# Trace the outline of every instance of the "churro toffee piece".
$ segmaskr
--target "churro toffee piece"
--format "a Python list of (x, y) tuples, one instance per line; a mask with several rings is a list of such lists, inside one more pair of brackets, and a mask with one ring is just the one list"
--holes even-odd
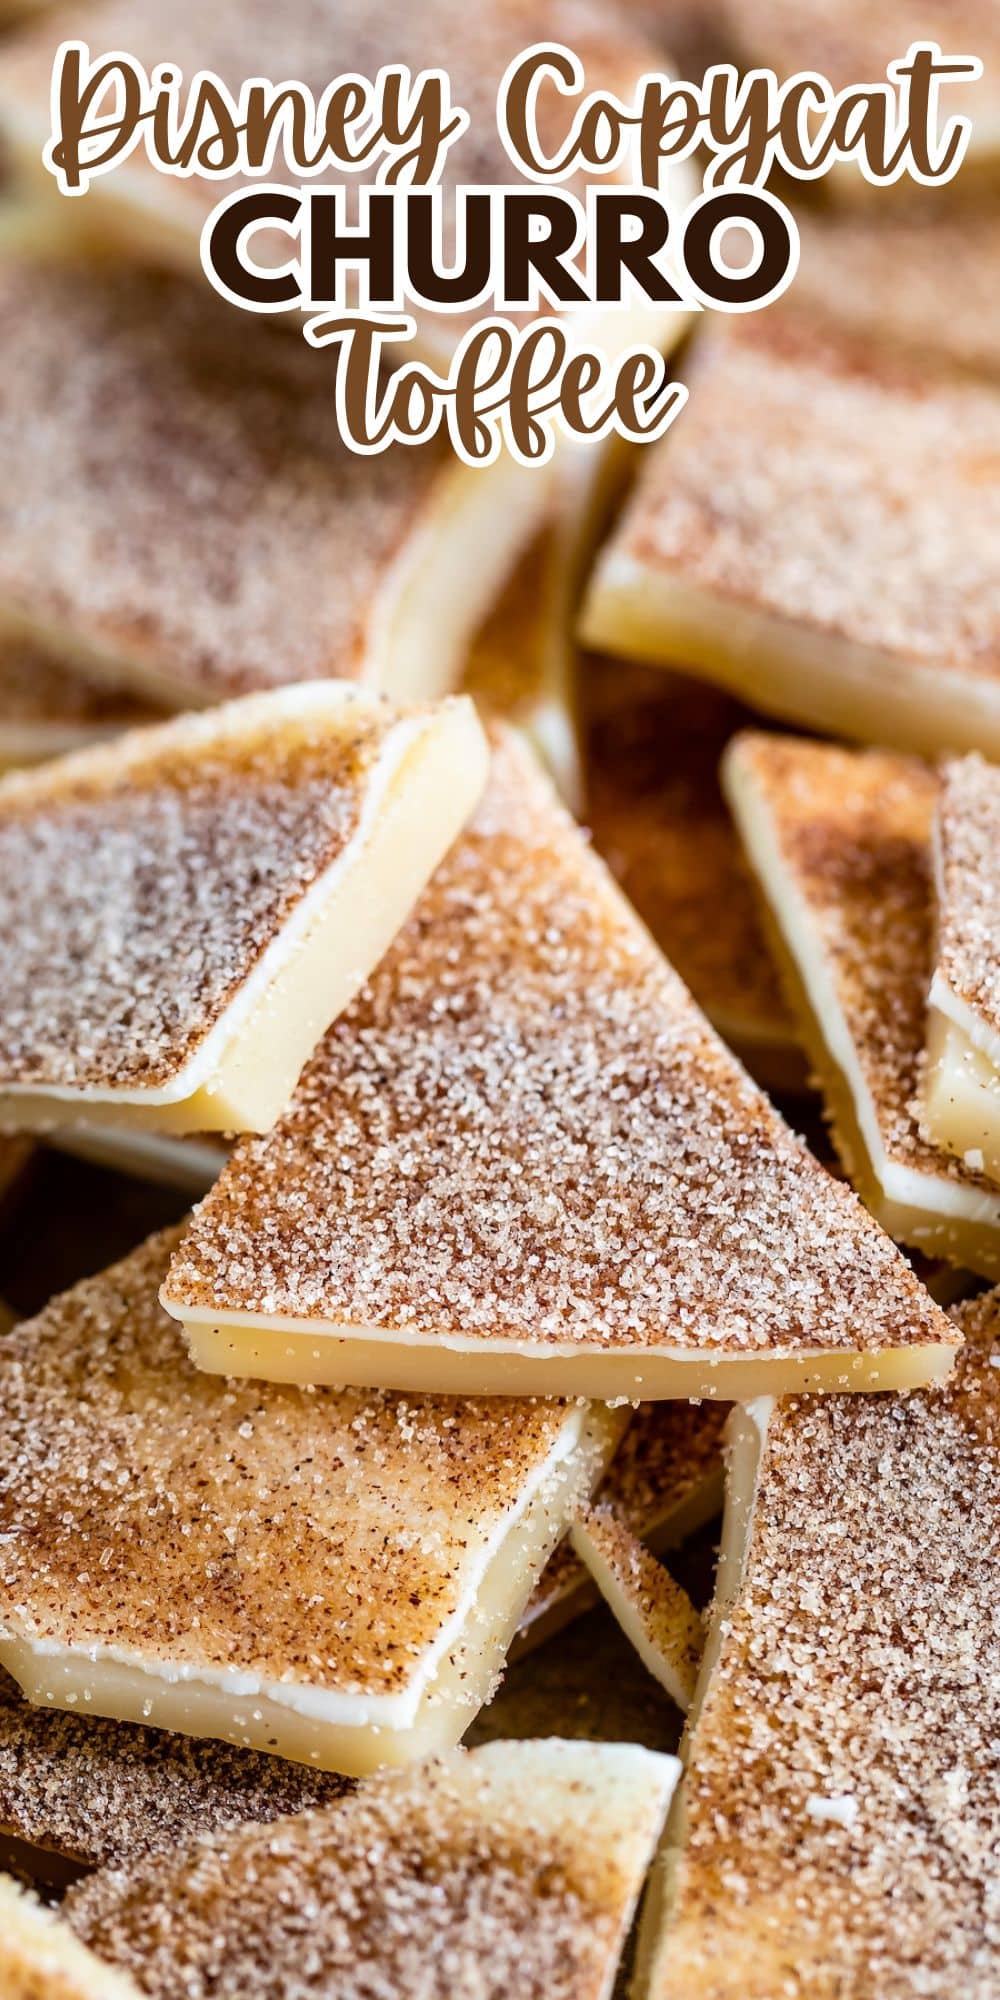
[(498, 1741), (470, 1752), (454, 1751), (411, 1772), (382, 1774), (327, 1810), (204, 1842), (178, 1858), (100, 1874), (70, 1892), (65, 1911), (74, 1929), (104, 1961), (138, 1976), (151, 2000), (208, 2000), (280, 1999), (314, 1990), (350, 2000), (386, 1993), (396, 2000), (447, 2000), (473, 1992), (483, 2000), (609, 2000), (638, 1894), (673, 1790), (678, 1762), (630, 1744)]
[(206, 285), (95, 259), (40, 260), (24, 254), (0, 262), (0, 443), (5, 473), (0, 503), (0, 622), (64, 658), (168, 706), (198, 705), (270, 686), (337, 674), (410, 701), (445, 693), (459, 676), (467, 644), (547, 506), (547, 473), (503, 458), (490, 468), (469, 469), (436, 443), (359, 457), (343, 443), (331, 381), (331, 357), (220, 301)]
[(752, 733), (737, 739), (726, 759), (725, 784), (755, 873), (765, 896), (806, 1044), (820, 1081), (839, 1158), (867, 1205), (891, 1234), (927, 1254), (991, 1277), (1000, 1276), (1000, 1196), (975, 1159), (961, 1163), (921, 1136), (914, 1100), (923, 1064), (927, 990), (933, 951), (932, 829), (940, 782), (925, 764), (887, 752), (859, 751), (785, 737)]
[(926, 1056), (921, 1078), (920, 1105), (922, 1128), (928, 1139), (995, 1181), (1000, 1180), (1000, 802), (1000, 770), (972, 755), (945, 764), (935, 818), (936, 941), (928, 1004)]
[(470, 702), (454, 697), (437, 707), (403, 711), (343, 683), (318, 683), (268, 693), (185, 717), (0, 782), (0, 928), (5, 942), (0, 1002), (0, 1122), (9, 1128), (122, 1121), (177, 1132), (265, 1129), (283, 1107), (317, 1039), (374, 966), (482, 790), (487, 764), (486, 743)]
[(685, 1590), (625, 1524), (611, 1505), (597, 1504), (580, 1510), (570, 1530), (572, 1547), (589, 1572), (624, 1633), (647, 1668), (683, 1712), (687, 1712), (694, 1695), (704, 1643), (703, 1620)]
[(83, 1945), (65, 1921), (5, 1876), (0, 1874), (0, 1987), (6, 2000), (141, 2000), (140, 1990), (127, 1973), (112, 1968)]
[(821, 1169), (717, 1039), (522, 744), (501, 732), (485, 800), (362, 996), (326, 1038), (271, 1137), (242, 1145), (197, 1214), (172, 1263), (162, 1301), (185, 1326), (197, 1364), (229, 1374), (492, 1394), (541, 1392), (629, 1399), (737, 1395), (761, 1384), (872, 1387), (923, 1381), (949, 1368), (953, 1330), (855, 1198)]
[(334, 1392), (227, 1382), (195, 1370), (157, 1298), (175, 1235), (152, 1239), (118, 1266), (67, 1293), (0, 1342), (0, 1661), (32, 1701), (221, 1740), (354, 1775), (381, 1763), (401, 1763), (455, 1742), (488, 1697), (523, 1608), (552, 1548), (602, 1472), (621, 1429), (612, 1413), (574, 1404), (394, 1397), (369, 1390)]
[(679, 674), (594, 655), (585, 657), (580, 674), (587, 754), (587, 817), (596, 845), (629, 898), (713, 1025), (760, 1083), (773, 1090), (802, 1088), (805, 1066), (794, 1023), (761, 923), (754, 885), (718, 781), (718, 762), (728, 740), (748, 713), (722, 692)]
[(846, 340), (819, 318), (776, 309), (706, 337), (692, 365), (689, 404), (671, 436), (649, 451), (633, 497), (598, 562), (584, 607), (583, 638), (603, 650), (666, 665), (677, 661), (771, 713), (827, 731), (919, 752), (1000, 748), (1000, 589), (995, 554), (1000, 528), (1000, 395), (993, 386), (936, 376), (909, 357), (895, 358)]
[(849, 1994), (903, 2000), (954, 1990), (971, 2000), (989, 2000), (996, 1987), (997, 1954), (995, 1745), (1000, 1721), (1000, 1637), (997, 1624), (995, 1524), (1000, 1495), (1000, 1321), (995, 1292), (956, 1314), (966, 1344), (951, 1383), (913, 1395), (760, 1401), (741, 1415), (731, 1450), (723, 1597), (714, 1620), (714, 1662), (689, 1744), (687, 1773), (659, 1887), (647, 1907), (642, 2000), (765, 2000)]
[(74, 1712), (30, 1704), (6, 1674), (0, 1673), (0, 1839), (18, 1843), (27, 1865), (36, 1860), (40, 1871), (53, 1858), (82, 1867), (132, 1864), (144, 1854), (174, 1852), (203, 1835), (246, 1823), (269, 1821), (334, 1799), (348, 1786), (349, 1780), (248, 1749), (106, 1719), (85, 1709)]
[[(704, 1399), (701, 1403), (665, 1402), (642, 1404), (634, 1413), (596, 1496), (598, 1506), (613, 1512), (616, 1520), (651, 1552), (659, 1554), (676, 1547), (720, 1511), (723, 1490), (722, 1437), (729, 1410), (726, 1405)], [(597, 1590), (568, 1537), (555, 1551), (525, 1610), (518, 1633), (519, 1652), (542, 1641), (596, 1601)]]

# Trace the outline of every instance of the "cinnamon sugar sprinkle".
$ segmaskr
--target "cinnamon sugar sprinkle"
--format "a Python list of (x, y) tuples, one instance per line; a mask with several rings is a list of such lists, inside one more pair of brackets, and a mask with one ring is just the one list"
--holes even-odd
[(737, 1604), (723, 1627), (722, 1652), (691, 1745), (686, 1793), (688, 1841), (679, 1876), (679, 1905), (654, 1998), (840, 1994), (897, 2000), (959, 1992), (965, 2000), (992, 2000), (1000, 1947), (996, 1869), (1000, 1832), (994, 1757), (1000, 1725), (1000, 1669), (995, 1524), (1000, 1506), (1000, 1369), (1000, 1295), (993, 1293), (955, 1314), (968, 1343), (951, 1384), (933, 1391), (865, 1398), (789, 1399), (772, 1416), (762, 1462), (745, 1573)]
[(6, 778), (0, 785), (0, 932), (4, 941), (4, 1000), (0, 1026), (0, 1082), (64, 1088), (160, 1086), (169, 1081), (205, 1039), (307, 891), (356, 834), (367, 788), (399, 713), (367, 696), (333, 711), (229, 709), (209, 718), (179, 719), (136, 739)]
[(811, 936), (831, 978), (869, 1094), (886, 1154), (891, 1161), (972, 1188), (989, 1188), (989, 1182), (922, 1139), (912, 1107), (924, 1048), (926, 995), (930, 976), (934, 917), (930, 838), (940, 784), (934, 772), (917, 760), (878, 750), (855, 751), (795, 738), (756, 734), (743, 737), (738, 753), (781, 849), (782, 866), (808, 909)]
[[(629, 1746), (500, 1742), (485, 1749), (438, 1759), (411, 1772), (384, 1774), (326, 1811), (204, 1842), (177, 1862), (164, 1859), (96, 1877), (71, 1891), (64, 1907), (75, 1930), (103, 1958), (133, 1973), (153, 2000), (183, 1993), (186, 2000), (295, 2000), (335, 1992), (339, 2000), (427, 2000), (427, 1995), (478, 1995), (483, 2000), (601, 2000), (609, 1988), (626, 1920), (656, 1833), (663, 1788), (659, 1760)], [(619, 1797), (605, 1790), (620, 1759)]]
[(743, 605), (891, 654), (896, 661), (989, 678), (1000, 675), (1000, 579), (994, 554), (1000, 535), (1000, 394), (981, 384), (941, 381), (919, 369), (839, 340), (823, 321), (774, 312), (712, 334), (699, 346), (684, 423), (647, 456), (644, 473), (610, 547), (656, 575), (667, 571), (717, 599), (721, 621), (728, 605)]
[(204, 1834), (250, 1822), (264, 1822), (332, 1800), (348, 1789), (351, 1781), (243, 1748), (29, 1704), (6, 1674), (0, 1673), (0, 1832), (87, 1866), (129, 1864), (149, 1853), (172, 1853)]
[(5, 472), (0, 504), (0, 606), (35, 632), (128, 669), (133, 660), (204, 700), (327, 674), (353, 677), (359, 669), (369, 615), (388, 568), (418, 520), (443, 460), (437, 445), (361, 458), (347, 450), (339, 433), (328, 356), (221, 302), (204, 283), (151, 275), (127, 265), (41, 264), (27, 259), (0, 268), (0, 448)]
[(266, 1139), (240, 1143), (173, 1260), (165, 1298), (181, 1317), (188, 1307), (477, 1337), (513, 1336), (542, 1350), (558, 1340), (750, 1353), (864, 1349), (940, 1340), (946, 1322), (855, 1197), (820, 1168), (713, 1035), (528, 755), (511, 735), (502, 735), (485, 800), (363, 994), (327, 1035), (282, 1119)]
[(919, 350), (923, 368), (947, 365), (994, 377), (1000, 375), (1000, 327), (994, 303), (1000, 290), (1000, 216), (993, 207), (954, 208), (944, 198), (943, 205), (928, 204), (900, 213), (898, 204), (874, 204), (860, 213), (796, 211), (802, 253), (793, 286), (781, 310), (802, 309), (834, 319), (849, 335)]
[(565, 1407), (549, 1402), (434, 1398), (231, 1383), (192, 1368), (179, 1331), (156, 1304), (176, 1232), (168, 1232), (60, 1298), (0, 1342), (0, 1627), (20, 1638), (80, 1649), (102, 1645), (139, 1653), (145, 1661), (248, 1671), (266, 1679), (358, 1694), (387, 1695), (408, 1687), (428, 1645), (459, 1610), (486, 1543), (554, 1449), (568, 1417)]
[(937, 973), (954, 995), (995, 1035), (1000, 1034), (1000, 883), (997, 878), (997, 856), (1000, 849), (1000, 771), (977, 755), (947, 761), (943, 769), (937, 824), (941, 887), (937, 907)]

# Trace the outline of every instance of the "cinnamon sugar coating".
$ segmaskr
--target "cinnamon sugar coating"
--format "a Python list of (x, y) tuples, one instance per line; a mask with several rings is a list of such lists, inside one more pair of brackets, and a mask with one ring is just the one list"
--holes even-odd
[(501, 734), (487, 796), (363, 994), (325, 1038), (284, 1117), (266, 1139), (241, 1143), (174, 1257), (164, 1297), (181, 1318), (189, 1307), (475, 1338), (514, 1337), (543, 1352), (557, 1342), (587, 1342), (609, 1349), (662, 1345), (723, 1355), (904, 1346), (941, 1337), (944, 1319), (855, 1198), (820, 1168), (719, 1043), (524, 749)]
[(636, 491), (607, 550), (711, 595), (723, 620), (730, 608), (745, 607), (889, 656), (900, 675), (911, 665), (993, 681), (1000, 673), (1000, 580), (994, 555), (1000, 532), (1000, 395), (991, 386), (941, 379), (912, 364), (839, 338), (823, 320), (774, 311), (712, 332), (698, 348), (684, 421), (648, 455)]
[(265, 1822), (329, 1801), (348, 1789), (349, 1780), (224, 1743), (180, 1736), (84, 1714), (37, 1707), (27, 1702), (7, 1675), (0, 1672), (0, 1832), (85, 1866), (130, 1866), (147, 1853), (171, 1854), (204, 1834), (251, 1822)]
[(1000, 1035), (1000, 888), (996, 861), (1000, 848), (1000, 771), (976, 754), (948, 761), (943, 769), (936, 824), (939, 876), (935, 973), (989, 1034)]
[(687, 1845), (678, 1867), (676, 1919), (668, 1928), (650, 2000), (770, 2000), (779, 1992), (790, 1999), (919, 2000), (959, 1991), (966, 2000), (991, 2000), (1000, 1950), (996, 1879), (1000, 1818), (995, 1779), (995, 1747), (1000, 1721), (1000, 1632), (996, 1612), (995, 1524), (1000, 1494), (1000, 1320), (994, 1292), (955, 1314), (968, 1342), (950, 1385), (907, 1395), (791, 1399), (777, 1406), (767, 1431), (742, 1585), (722, 1628), (721, 1654), (691, 1742), (686, 1792)]
[(838, 0), (834, 8), (825, 0), (757, 0), (749, 12), (736, 0), (721, 0), (720, 13), (737, 42), (755, 62), (775, 68), (782, 77), (806, 70), (828, 76), (836, 89), (884, 81), (886, 63), (903, 55), (914, 39), (937, 41), (946, 55), (978, 55), (984, 60), (985, 74), (979, 85), (966, 83), (943, 88), (942, 115), (962, 110), (978, 121), (983, 120), (987, 142), (996, 111), (1000, 60), (1000, 36), (992, 0), (924, 0), (917, 15), (910, 0), (884, 0), (874, 9), (861, 0)]
[(226, 1670), (352, 1695), (386, 1695), (409, 1687), (430, 1644), (460, 1612), (487, 1539), (501, 1528), (531, 1475), (546, 1463), (567, 1420), (564, 1405), (281, 1388), (202, 1375), (188, 1361), (180, 1333), (156, 1302), (177, 1232), (166, 1232), (110, 1270), (77, 1286), (0, 1341), (0, 1629), (19, 1638), (64, 1648), (119, 1648), (148, 1665)]
[(724, 1035), (741, 1027), (764, 1038), (794, 1043), (795, 1031), (761, 926), (752, 878), (718, 784), (718, 762), (728, 739), (747, 717), (739, 703), (698, 683), (619, 660), (590, 655), (580, 674), (587, 719), (588, 781), (586, 815), (596, 847), (694, 997)]
[(991, 203), (973, 208), (954, 207), (947, 188), (900, 213), (898, 202), (853, 214), (796, 210), (802, 253), (793, 286), (782, 302), (782, 311), (803, 309), (838, 323), (846, 333), (870, 341), (919, 350), (922, 366), (947, 365), (991, 377), (1000, 376), (1000, 335), (994, 301), (1000, 288), (1000, 217)]
[(4, 994), (0, 1025), (0, 1082), (59, 1089), (159, 1087), (169, 1082), (205, 1040), (311, 887), (357, 835), (368, 790), (400, 713), (370, 697), (351, 698), (336, 713), (232, 707), (212, 717), (184, 718), (106, 749), (69, 758), (0, 781), (0, 929), (4, 938)]
[[(308, 678), (359, 673), (372, 604), (390, 565), (419, 519), (443, 460), (437, 444), (361, 458), (347, 450), (338, 429), (328, 356), (217, 299), (204, 282), (157, 276), (129, 265), (8, 261), (0, 268), (0, 444), (5, 472), (0, 502), (0, 600), (5, 616), (104, 661), (137, 661), (203, 701)], [(117, 46), (135, 48), (127, 29)]]
[(330, 1809), (203, 1843), (180, 1860), (149, 1862), (135, 1871), (100, 1875), (70, 1892), (65, 1909), (77, 1933), (107, 1961), (130, 1970), (150, 1997), (225, 2000), (290, 2000), (335, 1993), (338, 2000), (446, 2000), (473, 1992), (479, 2000), (604, 2000), (664, 1806), (670, 1762), (629, 1746), (501, 1742), (473, 1753), (457, 1752), (407, 1773), (376, 1778)]

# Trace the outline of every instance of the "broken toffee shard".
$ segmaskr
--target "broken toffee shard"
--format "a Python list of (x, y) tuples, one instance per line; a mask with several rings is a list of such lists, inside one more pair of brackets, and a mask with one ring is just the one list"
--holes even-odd
[(487, 766), (486, 743), (470, 702), (455, 697), (436, 707), (404, 711), (341, 682), (277, 690), (179, 719), (0, 782), (0, 919), (4, 940), (4, 977), (0, 1013), (0, 1124), (8, 1129), (117, 1121), (175, 1133), (265, 1129), (279, 1112), (320, 1036), (376, 963), (482, 790)]
[(995, 1747), (1000, 1720), (1000, 1640), (997, 1627), (995, 1522), (1000, 1501), (1000, 1299), (994, 1292), (955, 1313), (966, 1344), (951, 1383), (908, 1396), (762, 1400), (738, 1415), (732, 1440), (721, 1587), (682, 1792), (644, 1915), (637, 1994), (644, 2000), (804, 2000), (847, 1993), (903, 2000), (955, 1990), (966, 2000), (991, 2000), (997, 1967)]
[(916, 1100), (924, 1058), (927, 992), (933, 952), (932, 831), (940, 781), (928, 766), (884, 751), (859, 751), (787, 737), (749, 734), (735, 740), (725, 762), (725, 786), (770, 913), (806, 1044), (821, 1083), (838, 1153), (846, 1172), (886, 1231), (927, 1255), (993, 1278), (1000, 1276), (1000, 1192), (974, 1160), (960, 1162), (921, 1135)]
[(597, 564), (583, 608), (582, 640), (603, 651), (689, 669), (743, 697), (756, 708), (828, 732), (931, 755), (974, 747), (1000, 754), (1000, 591), (995, 554), (1000, 531), (1000, 393), (991, 385), (935, 374), (909, 356), (887, 354), (842, 336), (823, 319), (779, 307), (714, 332), (700, 344), (690, 374), (690, 402), (673, 434), (650, 450), (636, 490)]
[(75, 244), (63, 258), (8, 254), (0, 264), (0, 445), (6, 475), (0, 499), (0, 625), (145, 698), (177, 707), (205, 704), (265, 687), (336, 675), (411, 702), (447, 693), (460, 672), (467, 644), (547, 509), (550, 485), (545, 468), (524, 469), (509, 458), (472, 470), (436, 444), (359, 457), (343, 443), (330, 384), (330, 357), (219, 301), (200, 283), (82, 256)]
[(195, 1362), (219, 1373), (308, 1382), (354, 1382), (445, 1393), (734, 1398), (772, 1387), (872, 1388), (920, 1383), (947, 1371), (956, 1340), (950, 1324), (851, 1192), (828, 1177), (716, 1038), (524, 746), (500, 732), (485, 800), (362, 995), (326, 1038), (273, 1134), (241, 1144), (179, 1244), (161, 1298), (184, 1325)]
[(32, 1701), (227, 1741), (353, 1776), (383, 1763), (403, 1763), (458, 1740), (488, 1695), (528, 1598), (550, 1552), (601, 1475), (622, 1427), (614, 1413), (577, 1404), (431, 1399), (229, 1383), (194, 1370), (156, 1297), (175, 1237), (168, 1233), (64, 1296), (0, 1341), (0, 1456), (5, 1469), (0, 1510), (0, 1661)]
[(929, 1141), (1000, 1182), (1000, 780), (1000, 770), (974, 755), (945, 764), (935, 817), (933, 842), (936, 885), (936, 938), (928, 999), (927, 1042), (919, 1095), (921, 1126)]
[(64, 1908), (70, 1925), (102, 1961), (136, 1973), (149, 2000), (215, 1995), (217, 2000), (285, 2000), (306, 1973), (310, 1989), (352, 2000), (383, 1993), (397, 2000), (448, 2000), (471, 1993), (489, 2000), (609, 2000), (639, 1891), (673, 1791), (678, 1761), (630, 1744), (503, 1740), (470, 1752), (455, 1751), (408, 1773), (383, 1774), (326, 1810), (204, 1841), (183, 1855), (97, 1876), (69, 1892)]

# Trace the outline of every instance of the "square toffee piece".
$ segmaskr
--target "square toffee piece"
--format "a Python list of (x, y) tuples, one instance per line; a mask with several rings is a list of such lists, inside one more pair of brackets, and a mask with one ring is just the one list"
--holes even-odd
[(168, 1233), (62, 1297), (0, 1340), (0, 1662), (32, 1702), (227, 1742), (352, 1776), (456, 1743), (492, 1690), (512, 1636), (548, 1556), (601, 1476), (624, 1427), (622, 1415), (580, 1403), (431, 1398), (229, 1382), (193, 1368), (178, 1330), (156, 1302), (175, 1238)]
[(0, 925), (5, 945), (0, 997), (0, 1124), (8, 1129), (122, 1121), (174, 1132), (265, 1129), (284, 1106), (304, 1062), (326, 1027), (371, 971), (481, 792), (487, 769), (486, 743), (470, 701), (457, 696), (437, 707), (403, 711), (341, 683), (316, 683), (245, 698), (0, 781)]
[(582, 611), (583, 641), (607, 652), (685, 668), (730, 689), (758, 709), (825, 732), (930, 755), (979, 747), (1000, 754), (1000, 580), (995, 556), (1000, 527), (1000, 393), (994, 385), (939, 374), (909, 354), (897, 356), (845, 337), (822, 318), (776, 308), (712, 332), (699, 345), (691, 365), (689, 403), (670, 435), (650, 450), (633, 496), (598, 561)]
[(955, 1331), (853, 1194), (821, 1168), (713, 1033), (523, 744), (501, 732), (483, 802), (365, 991), (324, 1039), (284, 1116), (266, 1138), (242, 1142), (175, 1253), (161, 1297), (185, 1328), (197, 1364), (224, 1374), (462, 1393), (579, 1395), (612, 1398), (738, 1397), (769, 1385), (873, 1388), (924, 1381), (949, 1369)]

